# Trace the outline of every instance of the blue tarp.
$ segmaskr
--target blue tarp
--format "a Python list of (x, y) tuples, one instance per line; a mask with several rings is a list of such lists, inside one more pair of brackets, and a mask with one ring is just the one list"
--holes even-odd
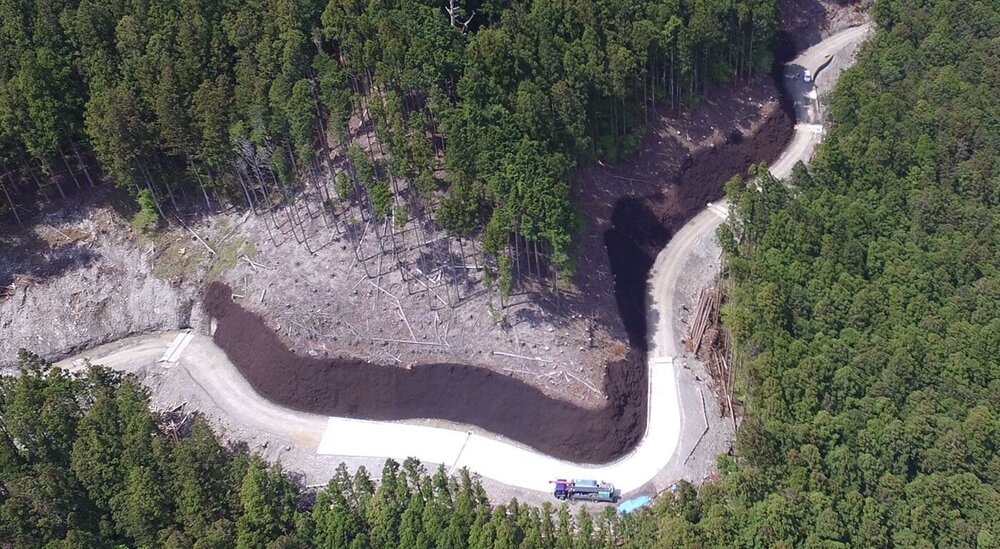
[(641, 496), (624, 501), (617, 506), (617, 511), (621, 514), (628, 514), (633, 512), (644, 506), (648, 505), (652, 500), (652, 498), (648, 496)]

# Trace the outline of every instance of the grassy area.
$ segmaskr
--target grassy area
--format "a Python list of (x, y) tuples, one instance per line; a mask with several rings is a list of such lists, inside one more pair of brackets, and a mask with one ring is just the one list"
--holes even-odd
[(230, 238), (219, 246), (215, 248), (218, 255), (214, 259), (206, 276), (206, 281), (212, 281), (220, 279), (226, 272), (235, 266), (239, 261), (241, 256), (245, 255), (252, 258), (256, 252), (254, 243), (242, 238)]
[(207, 281), (219, 280), (227, 272), (238, 264), (241, 256), (245, 255), (252, 258), (256, 252), (254, 243), (232, 234), (230, 219), (220, 219), (211, 229), (199, 234), (216, 253), (211, 254), (204, 244), (192, 236), (190, 232), (177, 230), (150, 233), (140, 236), (140, 243), (143, 247), (152, 246), (157, 253), (153, 263), (153, 274), (159, 278), (167, 280), (182, 279), (197, 279)]
[(184, 238), (168, 232), (154, 235), (151, 239), (152, 244), (158, 252), (153, 262), (153, 274), (159, 278), (167, 280), (197, 276), (199, 268), (209, 257), (210, 253), (202, 244), (189, 238)]

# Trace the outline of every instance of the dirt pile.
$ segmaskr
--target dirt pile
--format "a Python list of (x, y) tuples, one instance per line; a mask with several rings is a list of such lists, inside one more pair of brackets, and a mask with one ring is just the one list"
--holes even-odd
[(663, 225), (659, 212), (649, 206), (656, 204), (647, 199), (624, 197), (616, 203), (612, 217), (612, 228), (604, 233), (604, 239), (614, 279), (614, 290), (619, 312), (632, 347), (647, 350), (647, 318), (645, 285), (657, 254), (667, 244), (672, 231)]
[(769, 164), (778, 158), (793, 134), (794, 128), (794, 111), (790, 102), (783, 95), (776, 107), (752, 136), (745, 138), (738, 132), (733, 132), (723, 145), (710, 147), (696, 153), (690, 165), (679, 177), (674, 197), (677, 203), (674, 207), (675, 213), (668, 221), (671, 227), (678, 228), (703, 209), (707, 203), (721, 199), (724, 195), (724, 183), (737, 174), (745, 176), (751, 164), (764, 162)]
[[(780, 41), (786, 43), (791, 50), (803, 50), (819, 42), (825, 37), (844, 29), (862, 23), (874, 0), (779, 0), (780, 26)], [(779, 43), (779, 50), (783, 46)]]
[(582, 166), (573, 177), (572, 198), (580, 205), (585, 223), (578, 244), (578, 270), (573, 282), (579, 293), (568, 298), (570, 309), (584, 316), (598, 319), (619, 341), (627, 339), (635, 346), (645, 345), (645, 279), (654, 258), (675, 231), (709, 202), (722, 197), (724, 182), (734, 175), (744, 172), (750, 163), (771, 160), (780, 153), (792, 130), (791, 117), (782, 102), (780, 83), (769, 77), (751, 82), (716, 87), (695, 107), (675, 111), (663, 105), (649, 111), (649, 128), (634, 155), (614, 165), (596, 163)]
[(299, 356), (290, 351), (259, 317), (232, 302), (230, 287), (214, 282), (205, 293), (205, 310), (219, 322), (214, 339), (257, 392), (267, 399), (293, 409), (320, 414), (376, 420), (436, 418), (472, 424), (527, 445), (552, 456), (576, 462), (603, 463), (618, 458), (634, 446), (645, 432), (647, 400), (645, 353), (631, 350), (625, 359), (608, 364), (605, 387), (606, 405), (591, 411), (548, 397), (532, 386), (486, 369), (456, 364), (424, 364), (408, 369), (378, 366), (350, 358), (315, 359)]

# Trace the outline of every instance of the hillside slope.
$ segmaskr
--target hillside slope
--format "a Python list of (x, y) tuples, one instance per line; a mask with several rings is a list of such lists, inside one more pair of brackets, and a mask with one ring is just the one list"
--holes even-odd
[(1000, 97), (1000, 9), (995, 2), (941, 0), (915, 3), (881, 0), (872, 9), (879, 30), (827, 100), (834, 126), (809, 168), (793, 170), (790, 188), (771, 180), (762, 181), (763, 192), (741, 183), (728, 189), (737, 214), (722, 235), (728, 269), (736, 285), (725, 319), (738, 344), (748, 414), (737, 439), (737, 461), (726, 460), (724, 481), (661, 511), (661, 535), (681, 536), (713, 546), (843, 544), (854, 546), (993, 546), (1000, 538), (1000, 446), (1000, 362), (1000, 190), (998, 186)]

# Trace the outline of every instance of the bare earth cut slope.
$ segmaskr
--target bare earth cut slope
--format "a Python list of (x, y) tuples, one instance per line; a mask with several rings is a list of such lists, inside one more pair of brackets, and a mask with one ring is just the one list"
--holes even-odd
[(0, 367), (14, 365), (18, 349), (25, 348), (46, 355), (66, 355), (135, 334), (174, 329), (188, 323), (192, 304), (179, 289), (152, 274), (148, 259), (149, 253), (121, 235), (120, 220), (106, 209), (96, 209), (85, 216), (82, 208), (48, 215), (30, 229), (8, 234), (0, 233)]

